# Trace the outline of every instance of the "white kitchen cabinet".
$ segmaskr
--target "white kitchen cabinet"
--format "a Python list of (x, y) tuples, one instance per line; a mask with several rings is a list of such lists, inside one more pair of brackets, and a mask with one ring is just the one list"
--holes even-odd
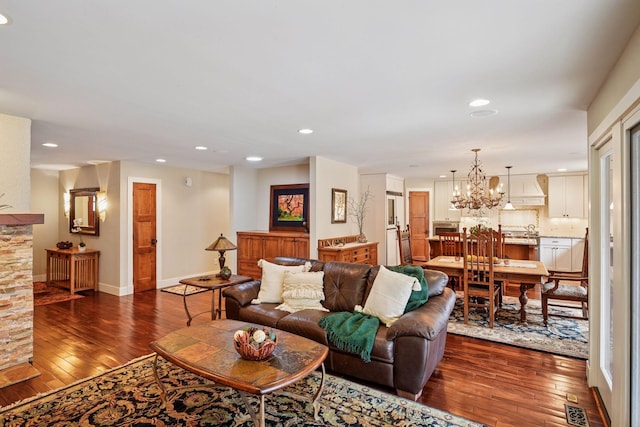
[(586, 217), (585, 211), (584, 192), (584, 175), (566, 175), (564, 176), (550, 176), (548, 184), (549, 208), (549, 217), (574, 218), (582, 218)]
[(450, 210), (453, 191), (453, 185), (451, 181), (435, 181), (434, 186), (434, 201), (435, 205), (434, 210), (434, 221), (460, 221), (461, 215), (461, 210)]
[(548, 270), (559, 271), (563, 272), (580, 271), (582, 267), (582, 260), (584, 244), (584, 239), (576, 238), (557, 238), (541, 237), (539, 250), (540, 260), (544, 263)]

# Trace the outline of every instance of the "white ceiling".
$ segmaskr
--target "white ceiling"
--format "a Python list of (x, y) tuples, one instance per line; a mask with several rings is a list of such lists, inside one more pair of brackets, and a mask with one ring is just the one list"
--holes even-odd
[[(261, 155), (265, 160), (258, 167), (298, 164), (315, 155), (358, 166), (363, 173), (380, 172), (434, 178), (454, 168), (465, 174), (473, 158), (472, 148), (481, 148), (480, 156), (489, 174), (504, 174), (506, 165), (513, 165), (512, 173), (553, 172), (562, 167), (577, 171), (587, 169), (586, 110), (640, 21), (640, 0), (460, 0), (451, 2), (423, 0), (335, 0), (185, 1), (150, 0), (0, 0), (0, 13), (8, 15), (11, 24), (0, 28), (0, 112), (32, 119), (32, 166), (58, 169), (84, 165), (91, 161), (122, 160), (153, 163), (157, 157), (167, 159), (166, 166), (224, 172), (229, 165), (247, 165), (245, 155)], [(468, 102), (477, 97), (489, 98), (496, 115), (472, 118)], [(314, 128), (313, 135), (299, 135), (297, 129)], [(43, 148), (45, 141), (58, 143), (58, 149)], [(195, 151), (196, 144), (209, 147), (206, 152)]]

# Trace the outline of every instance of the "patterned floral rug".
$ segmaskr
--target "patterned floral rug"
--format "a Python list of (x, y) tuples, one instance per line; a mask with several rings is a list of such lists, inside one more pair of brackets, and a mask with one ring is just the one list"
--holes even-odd
[[(517, 298), (505, 296), (503, 300), (503, 307), (498, 311), (493, 330), (489, 328), (487, 316), (481, 313), (470, 313), (469, 324), (465, 325), (463, 319), (463, 303), (462, 294), (458, 292), (458, 296), (455, 307), (448, 324), (448, 332), (455, 334), (473, 337), (551, 353), (583, 359), (588, 359), (588, 320), (570, 319), (555, 317), (549, 317), (549, 326), (545, 327), (543, 322), (540, 301), (530, 299), (526, 307), (528, 326), (523, 326), (518, 324), (520, 317), (519, 311), (520, 305)], [(550, 312), (581, 313), (575, 310), (551, 307)]]
[[(251, 426), (253, 422), (239, 394), (228, 387), (216, 385), (160, 359), (159, 374), (170, 391), (167, 406), (163, 409), (152, 371), (153, 356), (146, 356), (109, 372), (50, 393), (0, 410), (0, 425), (9, 427), (30, 425), (101, 426)], [(324, 426), (328, 425), (371, 426), (409, 426), (484, 427), (479, 424), (424, 405), (388, 394), (327, 374), (320, 400), (319, 420), (314, 420), (311, 401), (320, 381), (320, 373), (314, 373), (302, 381), (266, 396), (266, 425), (271, 426)], [(257, 412), (258, 406), (257, 398), (250, 397), (250, 403)]]
[(34, 306), (41, 306), (65, 301), (84, 298), (84, 296), (76, 293), (72, 295), (68, 290), (63, 289), (51, 286), (47, 286), (45, 282), (34, 282), (33, 286)]

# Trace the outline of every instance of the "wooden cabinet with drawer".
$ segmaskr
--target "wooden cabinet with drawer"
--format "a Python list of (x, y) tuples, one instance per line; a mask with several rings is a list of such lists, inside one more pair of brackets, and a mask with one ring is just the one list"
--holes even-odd
[(335, 261), (355, 263), (377, 265), (378, 254), (377, 252), (378, 242), (368, 242), (366, 243), (347, 243), (342, 246), (326, 246), (318, 249), (318, 259), (324, 261)]
[(260, 278), (262, 274), (260, 267), (257, 264), (259, 259), (272, 259), (279, 256), (309, 258), (309, 235), (305, 233), (273, 232), (259, 231), (243, 231), (237, 233), (237, 274), (254, 278)]

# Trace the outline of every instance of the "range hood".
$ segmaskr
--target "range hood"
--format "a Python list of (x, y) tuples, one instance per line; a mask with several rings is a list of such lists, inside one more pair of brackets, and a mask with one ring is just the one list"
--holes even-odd
[[(545, 206), (545, 195), (537, 180), (537, 175), (533, 174), (527, 174), (525, 175), (511, 175), (510, 180), (510, 198), (511, 202), (515, 207), (534, 206)], [(501, 176), (499, 181), (503, 184), (503, 188), (505, 192), (504, 199), (508, 197), (507, 191), (508, 187), (508, 181), (506, 176)]]

